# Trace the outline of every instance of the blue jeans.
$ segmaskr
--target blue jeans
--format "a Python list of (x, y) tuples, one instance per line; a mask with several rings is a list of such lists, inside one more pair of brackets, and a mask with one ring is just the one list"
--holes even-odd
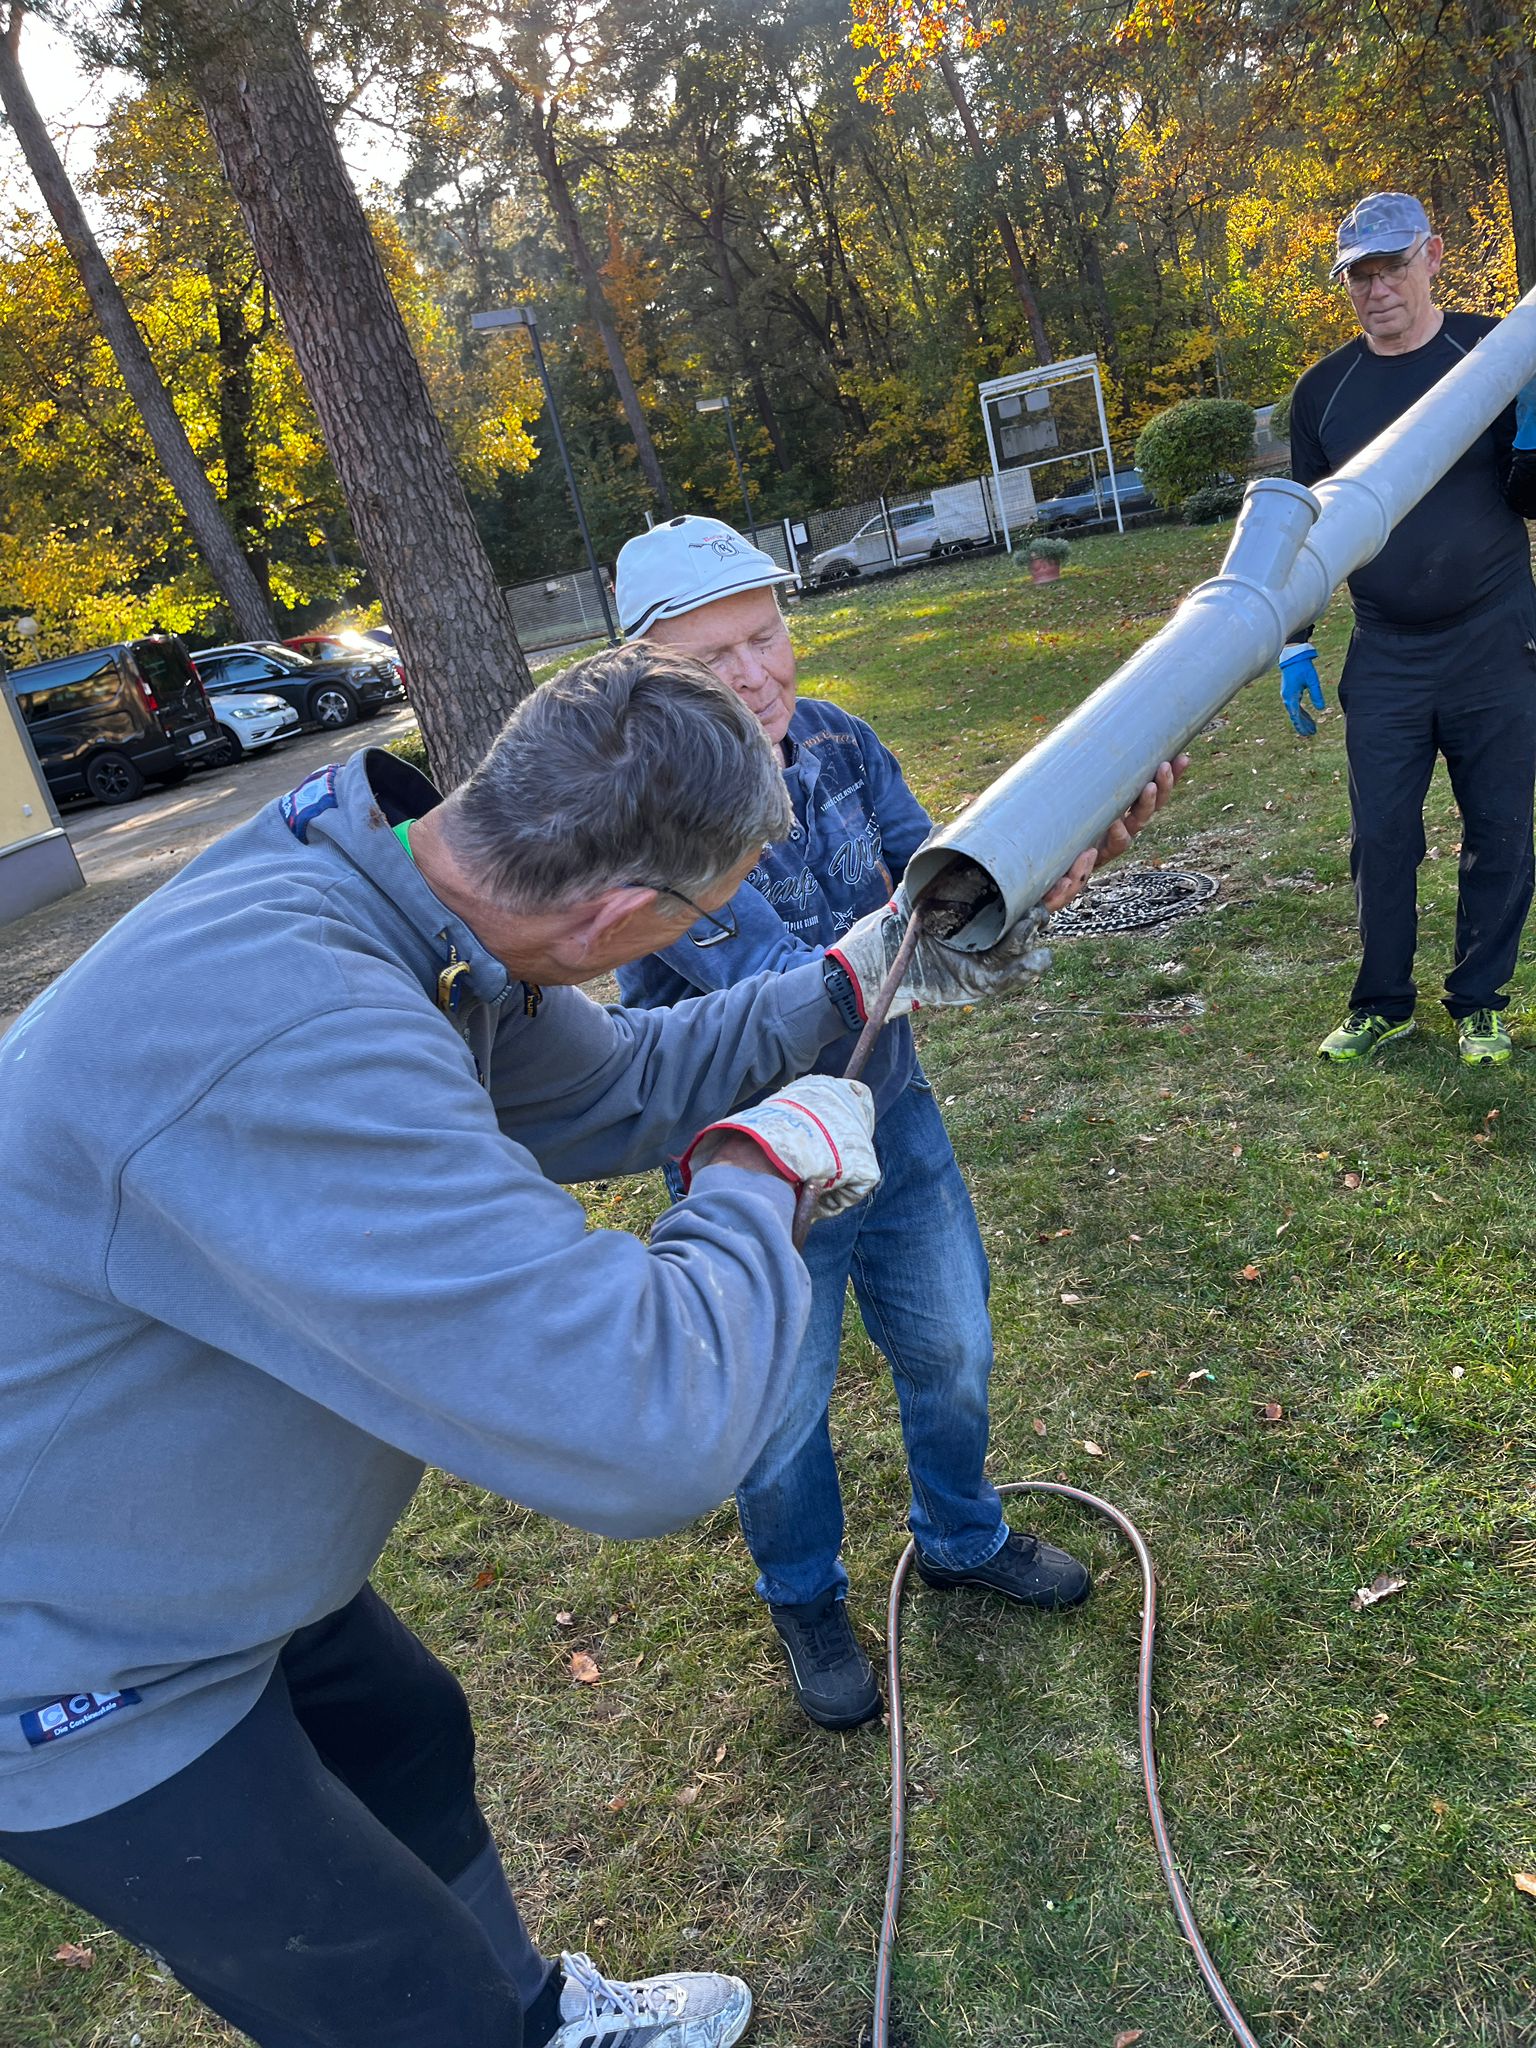
[(875, 1135), (883, 1182), (869, 1199), (811, 1228), (804, 1255), (813, 1283), (812, 1308), (786, 1413), (736, 1494), (742, 1531), (759, 1570), (758, 1593), (773, 1605), (808, 1603), (830, 1589), (845, 1596), (848, 1579), (840, 1557), (844, 1519), (827, 1406), (838, 1372), (844, 1304), (850, 1278), (868, 1334), (892, 1365), (911, 1483), (910, 1526), (923, 1557), (949, 1570), (969, 1571), (993, 1557), (1008, 1537), (999, 1496), (984, 1474), (992, 1348), (987, 1264), (971, 1203), (930, 1087), (918, 1079), (881, 1115)]

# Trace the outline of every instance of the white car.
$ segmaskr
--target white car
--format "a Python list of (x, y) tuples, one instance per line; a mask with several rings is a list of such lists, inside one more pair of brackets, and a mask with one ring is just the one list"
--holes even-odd
[(892, 509), (889, 515), (890, 536), (888, 540), (885, 516), (876, 513), (847, 540), (814, 554), (809, 567), (813, 581), (825, 583), (857, 576), (864, 567), (889, 564), (892, 559), (890, 541), (894, 540), (897, 560), (935, 554), (941, 546), (938, 520), (931, 501)]
[(229, 762), (233, 763), (300, 733), (301, 723), (297, 710), (276, 694), (256, 691), (225, 690), (209, 693), (208, 701), (219, 726)]

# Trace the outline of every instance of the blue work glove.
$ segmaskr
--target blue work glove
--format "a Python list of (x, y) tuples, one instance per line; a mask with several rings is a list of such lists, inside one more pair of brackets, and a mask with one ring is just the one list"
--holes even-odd
[(1296, 732), (1305, 737), (1315, 736), (1316, 723), (1304, 706), (1303, 697), (1309, 697), (1315, 709), (1320, 711), (1326, 708), (1321, 686), (1315, 665), (1316, 649), (1312, 643), (1288, 643), (1282, 648), (1279, 659), (1282, 703)]
[(1536, 380), (1532, 380), (1518, 392), (1515, 399), (1516, 421), (1513, 443), (1513, 449), (1528, 452), (1536, 451)]

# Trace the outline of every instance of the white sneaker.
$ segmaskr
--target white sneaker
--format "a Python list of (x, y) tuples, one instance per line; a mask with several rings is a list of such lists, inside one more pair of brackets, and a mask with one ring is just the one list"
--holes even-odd
[(752, 2010), (748, 1986), (733, 1976), (708, 1973), (668, 1973), (633, 1982), (605, 1979), (586, 1955), (565, 1953), (560, 1959), (565, 1981), (560, 2003), (562, 2023), (547, 2048), (730, 2048), (745, 2031)]

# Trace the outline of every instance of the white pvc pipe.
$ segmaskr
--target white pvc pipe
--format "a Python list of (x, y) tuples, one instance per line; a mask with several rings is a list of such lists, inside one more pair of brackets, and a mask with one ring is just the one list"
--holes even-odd
[(918, 851), (907, 867), (906, 887), (913, 896), (961, 855), (981, 869), (996, 891), (952, 943), (977, 951), (990, 945), (1034, 905), (1083, 848), (1096, 842), (1148, 781), (1159, 762), (1179, 752), (1244, 684), (1272, 667), (1285, 640), (1320, 614), (1337, 585), (1377, 554), (1394, 528), (1536, 374), (1536, 295), (1533, 290), (1415, 405), (1313, 492), (1282, 479), (1260, 479), (1249, 487), (1222, 570), (1187, 596), (1167, 624), (1045, 738)]

